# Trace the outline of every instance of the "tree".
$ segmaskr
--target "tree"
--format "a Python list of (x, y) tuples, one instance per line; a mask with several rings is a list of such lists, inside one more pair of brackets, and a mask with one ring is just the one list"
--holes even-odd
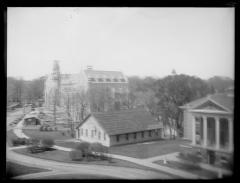
[(156, 96), (158, 99), (158, 108), (157, 108), (159, 115), (160, 113), (163, 119), (164, 123), (164, 124), (170, 127), (170, 133), (172, 137), (172, 129), (175, 129), (180, 130), (182, 127), (182, 120), (180, 120), (181, 112), (181, 111), (178, 106), (182, 106), (186, 103), (198, 98), (205, 96), (212, 91), (209, 85), (204, 81), (199, 78), (194, 77), (185, 75), (171, 75), (157, 81), (156, 83), (157, 89)]

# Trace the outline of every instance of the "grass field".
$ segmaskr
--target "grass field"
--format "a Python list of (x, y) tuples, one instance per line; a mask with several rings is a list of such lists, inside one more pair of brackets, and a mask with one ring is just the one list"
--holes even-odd
[(14, 150), (15, 152), (26, 155), (39, 158), (44, 159), (62, 162), (68, 163), (85, 164), (100, 165), (113, 166), (117, 166), (133, 168), (141, 169), (145, 170), (149, 170), (157, 172), (156, 170), (133, 163), (127, 161), (116, 159), (113, 158), (111, 162), (110, 162), (106, 160), (101, 160), (89, 161), (85, 160), (81, 161), (73, 161), (70, 159), (69, 152), (59, 150), (47, 151), (40, 153), (32, 154), (27, 152), (26, 148), (22, 148), (24, 149), (18, 149)]
[[(65, 140), (70, 139), (72, 138), (68, 132), (66, 131), (43, 131), (31, 129), (25, 129), (24, 128), (23, 133), (26, 135), (31, 138), (43, 139), (44, 138), (52, 138), (54, 140)], [(63, 134), (64, 132), (64, 136)]]
[(22, 165), (8, 161), (6, 164), (6, 169), (7, 167), (6, 174), (7, 178), (11, 178), (16, 176), (28, 174), (32, 173), (45, 172), (50, 170), (48, 170), (39, 168), (31, 167), (23, 165)]
[[(180, 147), (180, 144), (188, 144), (189, 142), (182, 140), (162, 140), (160, 141), (156, 141), (143, 143), (131, 144), (127, 145), (115, 146), (109, 148), (109, 153), (113, 154), (117, 154), (136, 158), (140, 158), (142, 159), (157, 156), (175, 152), (183, 152), (187, 149)], [(57, 145), (69, 148), (74, 148), (77, 144), (77, 142), (56, 142), (56, 146)]]
[(167, 164), (163, 164), (163, 160), (158, 161), (154, 162), (154, 163), (164, 166), (165, 166), (176, 169), (178, 169), (191, 172), (192, 174), (196, 174), (202, 176), (214, 179), (215, 178), (217, 178), (217, 173), (215, 172), (203, 169), (201, 167), (197, 168), (193, 168), (189, 167), (182, 163), (174, 161), (168, 161), (168, 163)]
[(128, 145), (116, 146), (111, 147), (110, 146), (109, 153), (116, 154), (133, 157), (136, 158), (148, 158), (156, 156), (164, 155), (165, 154), (184, 151), (184, 148), (180, 147), (180, 144), (188, 144), (189, 142), (182, 140), (161, 140), (159, 141), (150, 142), (144, 143), (132, 144)]

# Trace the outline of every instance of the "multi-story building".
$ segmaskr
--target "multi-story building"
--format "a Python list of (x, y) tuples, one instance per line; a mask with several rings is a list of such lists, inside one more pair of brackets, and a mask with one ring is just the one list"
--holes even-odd
[[(127, 104), (128, 98), (128, 80), (126, 76), (124, 76), (122, 72), (116, 71), (104, 71), (94, 70), (90, 68), (81, 71), (77, 74), (60, 74), (60, 70), (58, 64), (55, 62), (54, 68), (52, 73), (47, 77), (45, 84), (45, 90), (44, 94), (45, 98), (45, 105), (50, 106), (54, 105), (54, 101), (60, 107), (68, 107), (70, 101), (70, 110), (73, 115), (77, 121), (82, 119), (91, 112), (102, 112), (107, 111), (118, 110), (122, 108)], [(84, 115), (79, 113), (83, 113), (84, 111)], [(83, 112), (83, 107), (85, 108)]]

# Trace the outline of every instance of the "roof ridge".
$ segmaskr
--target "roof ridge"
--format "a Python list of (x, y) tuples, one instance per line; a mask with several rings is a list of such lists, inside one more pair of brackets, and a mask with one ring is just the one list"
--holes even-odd
[(124, 113), (129, 112), (127, 113), (134, 112), (143, 112), (141, 111), (149, 112), (147, 110), (141, 109), (135, 109), (137, 110), (133, 109), (129, 109), (131, 110), (124, 110), (118, 111), (114, 111), (100, 112), (92, 112), (92, 114), (113, 114), (120, 113)]

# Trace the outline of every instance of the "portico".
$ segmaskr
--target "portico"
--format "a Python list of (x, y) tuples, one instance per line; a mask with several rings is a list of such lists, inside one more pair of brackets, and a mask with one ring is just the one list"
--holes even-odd
[(192, 114), (192, 145), (195, 146), (215, 151), (230, 152), (234, 151), (233, 150), (233, 123), (232, 116), (230, 113), (222, 111), (204, 110), (191, 110)]

